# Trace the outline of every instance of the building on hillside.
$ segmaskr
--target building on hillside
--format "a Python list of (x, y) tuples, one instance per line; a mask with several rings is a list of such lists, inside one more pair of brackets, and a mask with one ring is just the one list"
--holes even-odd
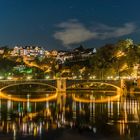
[(50, 56), (55, 57), (57, 57), (58, 53), (58, 51), (54, 50), (52, 51), (50, 51)]
[(0, 54), (4, 54), (4, 49), (1, 49), (0, 47)]
[(36, 46), (24, 46), (26, 47), (19, 46), (15, 46), (12, 52), (12, 56), (26, 56), (30, 57), (30, 56), (34, 57), (41, 56), (45, 56), (45, 50), (43, 48)]

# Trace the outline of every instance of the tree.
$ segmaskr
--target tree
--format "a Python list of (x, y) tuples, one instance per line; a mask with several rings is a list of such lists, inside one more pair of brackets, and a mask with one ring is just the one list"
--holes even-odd
[(112, 60), (114, 56), (114, 53), (115, 49), (114, 45), (110, 44), (108, 44), (99, 49), (98, 50), (94, 57), (93, 57), (91, 62), (93, 67), (94, 67), (94, 71), (95, 69), (97, 73), (95, 74), (98, 75), (100, 79), (102, 79), (106, 78), (105, 76), (105, 72), (106, 72), (108, 68), (110, 68), (112, 64)]
[(76, 76), (77, 78), (81, 75), (80, 70), (80, 66), (78, 65), (73, 65), (71, 68), (71, 74), (72, 76)]

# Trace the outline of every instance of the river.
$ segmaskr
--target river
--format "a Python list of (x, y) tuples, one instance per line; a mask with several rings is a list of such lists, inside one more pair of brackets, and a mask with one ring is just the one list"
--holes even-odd
[[(45, 96), (46, 98), (56, 93), (35, 94), (29, 93), (23, 97), (17, 94), (11, 95), (6, 99), (0, 98), (0, 140), (19, 140), (25, 139), (46, 140), (78, 140), (76, 139), (85, 140), (89, 140), (93, 139), (100, 140), (127, 140), (140, 139), (140, 99), (138, 95), (134, 95), (130, 97), (118, 96), (114, 98), (117, 94), (112, 92), (99, 92), (89, 91), (83, 90), (85, 91), (73, 91), (65, 93), (61, 93), (60, 96), (53, 100), (48, 100), (40, 102), (34, 101), (31, 99), (38, 99), (41, 97)], [(27, 101), (16, 101), (12, 100), (13, 95), (14, 96), (22, 99), (27, 97)]]

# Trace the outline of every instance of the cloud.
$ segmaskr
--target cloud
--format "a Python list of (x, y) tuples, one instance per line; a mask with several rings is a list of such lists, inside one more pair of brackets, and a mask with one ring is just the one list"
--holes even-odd
[(96, 37), (96, 33), (93, 32), (88, 29), (82, 24), (76, 21), (70, 21), (68, 22), (64, 22), (58, 25), (58, 26), (61, 30), (56, 32), (54, 35), (55, 38), (62, 41), (63, 44), (66, 45), (75, 44), (89, 40)]
[(134, 32), (135, 32), (136, 28), (136, 25), (133, 23), (126, 23), (121, 27), (110, 27), (106, 25), (102, 25), (102, 29), (101, 27), (99, 33), (97, 30), (98, 34), (98, 39), (104, 39), (115, 38), (120, 37), (131, 34)]
[(99, 24), (94, 27), (91, 27), (94, 29), (88, 28), (83, 24), (79, 22), (76, 20), (70, 20), (66, 22), (63, 22), (58, 25), (57, 26), (59, 30), (54, 33), (54, 35), (55, 39), (60, 40), (63, 44), (63, 45), (67, 46), (69, 45), (76, 44), (90, 40), (95, 39), (103, 40), (111, 38), (115, 38), (131, 34), (136, 31), (136, 25), (133, 23), (126, 23), (121, 27), (114, 27), (103, 24)]

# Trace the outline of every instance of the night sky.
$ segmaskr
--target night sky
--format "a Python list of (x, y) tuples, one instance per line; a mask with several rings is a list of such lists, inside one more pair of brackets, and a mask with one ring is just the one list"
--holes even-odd
[(107, 43), (114, 43), (121, 39), (132, 38), (135, 43), (140, 43), (140, 0), (0, 0), (0, 46), (9, 45), (9, 46), (20, 45), (36, 45), (44, 47), (47, 49), (65, 49), (74, 48), (82, 44), (87, 48), (92, 47), (99, 47)]

